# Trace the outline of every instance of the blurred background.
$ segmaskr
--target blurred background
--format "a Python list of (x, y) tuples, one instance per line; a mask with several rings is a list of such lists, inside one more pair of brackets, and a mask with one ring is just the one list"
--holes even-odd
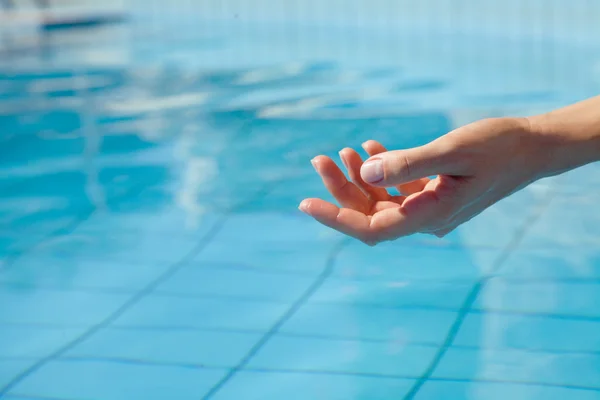
[(221, 400), (554, 399), (600, 399), (600, 215), (597, 211), (600, 171), (597, 164), (534, 184), (498, 204), (443, 239), (417, 235), (371, 249), (319, 225), (296, 211), (305, 197), (330, 198), (309, 163), (318, 154), (337, 156), (338, 151), (374, 138), (391, 149), (421, 145), (457, 127), (485, 117), (535, 115), (600, 93), (600, 2), (593, 0), (200, 0), (147, 1), (137, 0), (0, 0), (0, 399), (217, 399)]

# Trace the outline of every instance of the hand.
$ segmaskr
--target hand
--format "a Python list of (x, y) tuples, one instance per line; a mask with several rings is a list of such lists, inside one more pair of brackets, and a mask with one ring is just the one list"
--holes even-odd
[[(442, 237), (495, 203), (543, 176), (548, 161), (541, 136), (533, 132), (528, 119), (500, 118), (479, 121), (453, 131), (426, 145), (411, 149), (387, 152), (382, 145), (372, 140), (362, 145), (370, 157), (364, 164), (358, 152), (347, 148), (340, 152), (340, 157), (348, 172), (350, 181), (330, 158), (320, 155), (313, 160), (313, 165), (327, 188), (343, 208), (320, 199), (305, 199), (298, 208), (323, 224), (371, 245), (416, 233), (428, 233)], [(403, 196), (391, 196), (385, 188), (396, 186)]]

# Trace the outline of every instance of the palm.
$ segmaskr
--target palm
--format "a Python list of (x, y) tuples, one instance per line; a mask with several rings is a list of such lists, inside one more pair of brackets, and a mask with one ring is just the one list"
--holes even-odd
[[(300, 207), (308, 207), (312, 210), (311, 215), (322, 223), (349, 235), (356, 237), (366, 242), (363, 238), (372, 236), (373, 232), (384, 230), (382, 227), (394, 225), (395, 220), (402, 217), (401, 207), (405, 200), (406, 196), (391, 196), (386, 189), (374, 187), (365, 183), (360, 176), (360, 171), (363, 161), (358, 153), (350, 148), (340, 151), (340, 157), (347, 170), (350, 181), (330, 157), (322, 156), (317, 157), (311, 162), (321, 177), (325, 186), (340, 204), (341, 208), (335, 205), (320, 199), (308, 199)], [(422, 191), (430, 180), (420, 179), (397, 187), (401, 194), (409, 195)], [(362, 146), (370, 156), (387, 151), (382, 145), (374, 141), (369, 141)]]

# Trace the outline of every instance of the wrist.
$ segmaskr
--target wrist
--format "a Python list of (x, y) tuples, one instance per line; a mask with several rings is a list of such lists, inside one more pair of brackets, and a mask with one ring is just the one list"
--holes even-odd
[(548, 113), (526, 118), (529, 132), (535, 139), (537, 149), (536, 153), (540, 166), (542, 177), (548, 177), (557, 175), (593, 162), (600, 161), (600, 112), (586, 113), (578, 105)]

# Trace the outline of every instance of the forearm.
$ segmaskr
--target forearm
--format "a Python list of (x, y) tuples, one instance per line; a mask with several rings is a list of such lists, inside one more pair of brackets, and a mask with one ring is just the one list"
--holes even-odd
[(600, 96), (582, 102), (544, 114), (529, 118), (533, 132), (539, 135), (546, 149), (543, 156), (547, 171), (546, 176), (552, 176), (593, 162), (600, 161)]

